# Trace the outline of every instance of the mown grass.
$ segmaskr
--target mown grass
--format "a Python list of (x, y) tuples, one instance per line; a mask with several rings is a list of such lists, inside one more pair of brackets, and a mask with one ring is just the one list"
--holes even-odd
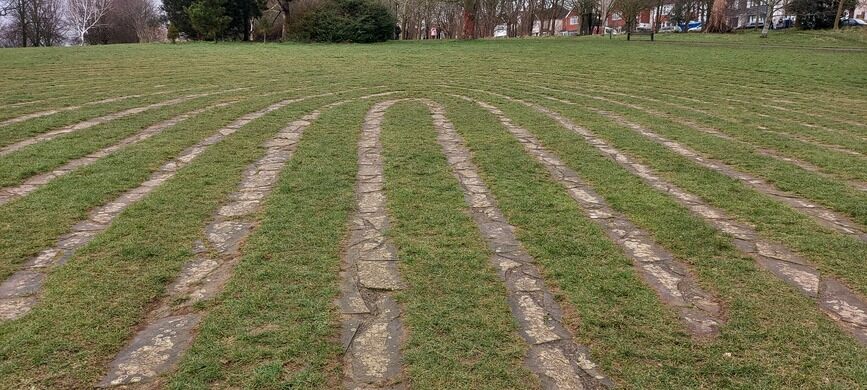
[(339, 321), (333, 302), (338, 293), (341, 242), (346, 233), (349, 214), (353, 207), (356, 168), (355, 151), (360, 124), (370, 102), (353, 102), (339, 110), (327, 111), (307, 129), (295, 155), (284, 170), (262, 213), (261, 224), (244, 246), (244, 256), (224, 294), (213, 303), (213, 310), (204, 321), (196, 341), (177, 372), (170, 379), (170, 388), (242, 387), (247, 388), (333, 388), (339, 381), (340, 344), (334, 336), (340, 330), (335, 324)]
[[(147, 111), (141, 114), (123, 118), (90, 128), (59, 137), (52, 142), (44, 142), (26, 147), (9, 155), (0, 161), (0, 188), (19, 184), (33, 175), (51, 170), (73, 159), (81, 157), (111, 145), (148, 127), (153, 124), (208, 105), (227, 100), (225, 96), (214, 98), (203, 98), (157, 110)], [(195, 121), (196, 117), (188, 119)], [(171, 131), (170, 127), (164, 131)]]
[(118, 217), (107, 231), (77, 253), (65, 266), (58, 268), (49, 274), (40, 304), (27, 317), (0, 325), (0, 372), (5, 382), (19, 388), (38, 383), (48, 387), (87, 387), (96, 382), (110, 359), (125, 343), (153, 300), (162, 294), (166, 286), (176, 275), (184, 261), (190, 258), (193, 242), (203, 236), (203, 226), (227, 194), (235, 188), (245, 167), (263, 153), (262, 143), (293, 119), (322, 104), (323, 98), (296, 104), (272, 113), (252, 123), (224, 141), (210, 148), (192, 164), (140, 202), (131, 206)]
[[(726, 237), (596, 152), (580, 138), (526, 107), (482, 93), (461, 92), (496, 104), (533, 132), (612, 204), (692, 267), (703, 287), (719, 296), (728, 320), (718, 340), (699, 343), (690, 339), (675, 315), (643, 284), (620, 251), (488, 112), (447, 96), (447, 83), (509, 94), (559, 110), (660, 172), (662, 176), (806, 255), (826, 272), (844, 278), (854, 290), (865, 292), (864, 244), (818, 228), (812, 221), (730, 179), (696, 166), (585, 108), (612, 110), (661, 134), (867, 224), (864, 194), (849, 187), (846, 180), (867, 181), (865, 159), (798, 140), (810, 139), (862, 151), (867, 130), (865, 52), (802, 49), (798, 46), (864, 46), (853, 33), (773, 33), (767, 41), (751, 35), (666, 35), (656, 44), (592, 38), (403, 42), (372, 45), (226, 44), (141, 45), (0, 50), (0, 117), (5, 118), (119, 96), (167, 91), (172, 93), (94, 105), (0, 128), (0, 145), (103, 114), (192, 93), (248, 86), (249, 90), (203, 98), (121, 119), (0, 158), (0, 181), (7, 185), (109, 144), (154, 122), (224, 99), (240, 99), (235, 105), (207, 112), (61, 178), (22, 199), (0, 206), (0, 277), (5, 278), (38, 251), (50, 246), (89, 210), (140, 184), (160, 164), (234, 119), (286, 97), (364, 86), (407, 91), (403, 97), (435, 97), (447, 104), (450, 117), (474, 153), (480, 172), (560, 299), (574, 333), (607, 375), (626, 388), (859, 388), (867, 386), (867, 352), (805, 298), (737, 252)], [(370, 102), (356, 102), (327, 112), (308, 130), (268, 204), (225, 293), (201, 306), (209, 311), (191, 351), (163, 384), (173, 388), (331, 388), (341, 386), (339, 323), (334, 307), (340, 247), (352, 207), (357, 133)], [(0, 387), (90, 388), (176, 274), (214, 210), (236, 186), (244, 167), (262, 153), (260, 143), (291, 119), (342, 96), (302, 102), (266, 116), (208, 151), (171, 181), (122, 214), (109, 229), (49, 277), (43, 301), (29, 316), (0, 326)], [(534, 387), (538, 383), (520, 365), (524, 346), (508, 316), (502, 284), (488, 265), (487, 253), (464, 209), (463, 199), (434, 140), (428, 112), (414, 102), (393, 107), (385, 123), (387, 191), (394, 224), (390, 234), (400, 248), (408, 289), (399, 294), (409, 338), (404, 350), (407, 377), (414, 387)], [(753, 152), (755, 146), (817, 165), (826, 175), (818, 175)], [(746, 142), (742, 144), (716, 139), (679, 122), (684, 118), (716, 128)], [(597, 95), (670, 114), (668, 119), (578, 95)], [(542, 94), (575, 101), (574, 107), (545, 99)], [(280, 96), (260, 96), (278, 90), (294, 90)]]
[(537, 386), (532, 375), (521, 365), (526, 349), (514, 326), (506, 299), (506, 290), (489, 261), (490, 254), (468, 212), (460, 186), (450, 170), (440, 147), (436, 142), (436, 135), (428, 108), (418, 102), (403, 102), (394, 106), (385, 116), (382, 138), (385, 164), (385, 187), (392, 224), (389, 233), (399, 250), (401, 276), (409, 287), (399, 294), (409, 335), (403, 351), (410, 384), (418, 388), (517, 389)]
[(90, 209), (107, 202), (124, 192), (139, 185), (159, 166), (199, 140), (213, 133), (219, 128), (246, 113), (256, 111), (287, 96), (273, 96), (265, 98), (255, 98), (222, 110), (205, 112), (194, 120), (188, 121), (148, 140), (120, 151), (108, 157), (51, 182), (27, 197), (0, 206), (0, 270), (0, 277), (5, 278), (16, 270), (18, 266), (39, 251), (53, 245), (57, 237), (68, 231), (71, 226), (85, 217)]
[[(635, 156), (678, 186), (703, 198), (713, 205), (729, 211), (742, 220), (748, 221), (767, 236), (780, 241), (801, 252), (818, 264), (823, 271), (835, 274), (863, 293), (867, 293), (867, 263), (860, 260), (867, 258), (867, 244), (855, 238), (843, 236), (820, 226), (809, 218), (729, 177), (700, 166), (656, 143), (593, 113), (562, 104), (549, 102), (548, 106), (557, 108), (565, 112), (576, 122), (590, 129), (605, 139), (609, 140), (615, 148)], [(800, 181), (805, 175), (797, 175), (798, 185), (811, 199), (824, 200), (834, 208), (850, 214), (863, 226), (867, 221), (867, 198), (859, 191), (840, 187), (828, 189), (822, 186), (824, 180), (813, 176), (813, 181)], [(786, 165), (782, 173), (799, 172), (794, 168)], [(761, 165), (754, 157), (746, 161), (753, 166)], [(734, 146), (729, 146), (729, 155), (733, 155)], [(829, 194), (834, 194), (832, 200), (828, 199)], [(713, 142), (702, 142), (706, 145)]]
[(691, 342), (668, 309), (662, 307), (651, 291), (643, 286), (620, 251), (582, 214), (560, 186), (550, 181), (545, 170), (521, 151), (520, 145), (488, 114), (459, 101), (449, 101), (450, 114), (461, 134), (466, 138), (485, 179), (493, 191), (508, 219), (519, 228), (519, 237), (544, 268), (545, 275), (558, 286), (563, 298), (575, 308), (575, 334), (590, 347), (606, 371), (627, 388), (720, 388), (743, 387), (767, 388), (806, 387), (857, 387), (865, 383), (865, 351), (818, 310), (810, 299), (802, 296), (742, 256), (721, 236), (672, 200), (640, 184), (640, 180), (596, 152), (579, 137), (560, 128), (546, 118), (519, 105), (498, 102), (515, 121), (527, 127), (585, 179), (613, 206), (653, 234), (658, 241), (694, 267), (701, 283), (721, 298), (728, 320), (718, 341), (703, 343)]

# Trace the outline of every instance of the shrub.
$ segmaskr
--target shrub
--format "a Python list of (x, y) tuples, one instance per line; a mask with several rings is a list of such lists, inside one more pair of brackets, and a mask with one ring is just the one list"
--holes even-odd
[(174, 24), (170, 24), (167, 30), (167, 37), (173, 44), (176, 43), (176, 42), (179, 37), (179, 31), (175, 25)]
[(304, 14), (299, 21), (295, 33), (297, 39), (318, 42), (344, 42), (367, 43), (386, 41), (393, 38), (396, 23), (396, 19), (384, 5), (370, 0), (327, 0), (317, 7)]

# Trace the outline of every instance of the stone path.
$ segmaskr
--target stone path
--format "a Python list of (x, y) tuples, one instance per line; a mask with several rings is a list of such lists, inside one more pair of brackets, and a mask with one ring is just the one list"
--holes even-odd
[(166, 94), (171, 91), (162, 91), (157, 93), (129, 95), (104, 99), (97, 101), (89, 102), (78, 105), (65, 107), (54, 109), (31, 113), (16, 117), (0, 121), (0, 127), (4, 127), (13, 124), (22, 122), (33, 119), (52, 115), (60, 112), (76, 110), (86, 106), (105, 104), (115, 102), (136, 98)]
[(193, 94), (156, 103), (145, 106), (137, 107), (125, 110), (95, 118), (86, 120), (82, 122), (44, 133), (38, 135), (0, 148), (0, 157), (5, 156), (31, 145), (51, 140), (61, 136), (83, 130), (115, 120), (158, 108), (179, 104), (197, 98), (240, 91), (249, 88), (238, 88), (216, 92)]
[(14, 187), (0, 188), (0, 205), (25, 196), (35, 191), (54, 180), (75, 170), (89, 165), (124, 148), (146, 140), (190, 118), (209, 110), (229, 106), (237, 101), (232, 101), (213, 105), (186, 113), (150, 126), (139, 132), (111, 146), (107, 147), (83, 157), (70, 161), (62, 166), (51, 171), (33, 176), (20, 185)]
[(472, 216), (492, 253), (491, 261), (506, 285), (511, 312), (517, 323), (521, 334), (530, 347), (526, 364), (540, 379), (546, 389), (589, 389), (613, 387), (613, 383), (599, 371), (589, 357), (589, 350), (584, 346), (577, 344), (563, 322), (560, 306), (546, 287), (540, 271), (532, 258), (515, 236), (515, 227), (510, 225), (497, 206), (497, 202), (478, 174), (478, 170), (471, 160), (471, 153), (446, 117), (444, 108), (437, 103), (425, 99), (438, 132), (437, 141), (441, 146), (454, 175), (459, 181)]
[(820, 309), (856, 338), (861, 343), (867, 345), (867, 301), (834, 277), (821, 274), (817, 268), (801, 256), (783, 246), (764, 239), (750, 226), (727, 215), (723, 210), (710, 206), (698, 197), (688, 193), (659, 177), (648, 167), (632, 160), (632, 158), (620, 152), (587, 129), (577, 125), (558, 113), (538, 105), (513, 98), (508, 98), (543, 113), (556, 121), (563, 127), (580, 135), (591, 145), (652, 187), (671, 196), (679, 203), (717, 229), (732, 236), (733, 242), (741, 252), (754, 258), (759, 265), (792, 286), (805, 295), (816, 300)]
[(740, 172), (723, 162), (704, 157), (698, 153), (683, 145), (659, 135), (650, 130), (615, 113), (589, 108), (592, 111), (609, 118), (613, 121), (638, 133), (666, 147), (670, 150), (702, 166), (739, 181), (748, 186), (811, 217), (821, 225), (844, 234), (852, 236), (863, 241), (867, 241), (867, 235), (862, 228), (848, 217), (818, 205), (793, 194), (782, 191), (764, 180), (748, 174)]
[(626, 216), (614, 210), (587, 184), (580, 178), (576, 172), (568, 167), (554, 154), (544, 148), (540, 141), (527, 130), (515, 124), (499, 109), (485, 102), (475, 100), (462, 96), (457, 96), (465, 100), (474, 102), (493, 114), (510, 133), (515, 136), (527, 152), (546, 168), (555, 180), (566, 188), (569, 194), (581, 207), (590, 219), (599, 225), (612, 241), (621, 246), (647, 284), (652, 287), (664, 303), (674, 308), (690, 333), (697, 338), (709, 338), (717, 336), (723, 322), (721, 309), (717, 299), (710, 294), (702, 290), (688, 266), (674, 257), (670, 252), (655, 242), (651, 235), (632, 224)]
[[(827, 173), (823, 169), (805, 161), (794, 158), (781, 155), (780, 152), (759, 147), (748, 142), (738, 139), (711, 127), (705, 126), (697, 122), (687, 118), (677, 117), (671, 114), (629, 103), (619, 101), (599, 96), (589, 95), (573, 91), (566, 91), (540, 86), (539, 88), (556, 92), (565, 92), (586, 98), (602, 101), (644, 112), (651, 115), (673, 121), (684, 125), (694, 130), (701, 132), (732, 142), (751, 148), (757, 154), (772, 158), (795, 165), (803, 169), (823, 176), (832, 179), (837, 179), (836, 175)], [(841, 179), (854, 188), (863, 191), (867, 192), (867, 182), (856, 180)], [(570, 105), (576, 105), (577, 103), (549, 96), (543, 96), (547, 99)]]
[(130, 205), (142, 199), (163, 183), (173, 177), (182, 168), (188, 165), (209, 147), (221, 141), (249, 123), (267, 114), (297, 102), (316, 97), (329, 96), (334, 93), (317, 95), (285, 100), (278, 102), (258, 111), (244, 115), (193, 146), (185, 150), (179, 155), (162, 166), (137, 188), (133, 188), (111, 202), (91, 211), (87, 219), (73, 226), (72, 231), (60, 237), (56, 245), (41, 252), (34, 258), (26, 262), (23, 267), (0, 285), (0, 321), (13, 320), (26, 314), (36, 305), (46, 274), (54, 267), (62, 265), (72, 256), (75, 251), (88, 243), (97, 235), (106, 230), (117, 216)]
[[(294, 153), (305, 129), (321, 115), (318, 109), (291, 123), (265, 144), (266, 150), (265, 155), (245, 169), (238, 189), (229, 196), (229, 202), (223, 205), (205, 229), (206, 242), (195, 244), (195, 257), (185, 264), (180, 275), (168, 288), (167, 292), (155, 309), (148, 314), (144, 327), (110, 364), (107, 374), (99, 383), (100, 387), (149, 383), (174, 368), (194, 340), (194, 330), (206, 313), (194, 307), (197, 302), (216, 296), (224, 288), (241, 256), (240, 247), (256, 226), (255, 216), (278, 181), (279, 175)], [(340, 102), (325, 107), (331, 107), (344, 103)]]
[(399, 389), (407, 387), (402, 376), (400, 347), (405, 336), (401, 319), (401, 310), (392, 293), (404, 287), (398, 269), (397, 250), (384, 233), (389, 224), (386, 208), (386, 196), (384, 190), (382, 147), (380, 140), (381, 126), (385, 111), (400, 100), (391, 100), (375, 104), (365, 117), (358, 145), (358, 167), (356, 193), (357, 210), (353, 218), (341, 267), (341, 293), (337, 303), (342, 317), (342, 331), (341, 338), (344, 350), (344, 387), (350, 389)]

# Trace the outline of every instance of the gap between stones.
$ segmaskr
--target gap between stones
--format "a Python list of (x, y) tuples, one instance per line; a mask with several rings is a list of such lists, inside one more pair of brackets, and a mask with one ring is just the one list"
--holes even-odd
[(440, 104), (426, 99), (421, 99), (429, 108), (438, 135), (437, 141), (441, 146), (454, 175), (459, 182), (473, 218), (492, 254), (490, 261), (506, 285), (511, 312), (518, 324), (521, 335), (530, 347), (526, 361), (527, 366), (540, 378), (546, 388), (564, 389), (607, 388), (613, 387), (613, 382), (602, 374), (589, 357), (589, 350), (584, 346), (577, 344), (563, 322), (560, 306), (546, 287), (542, 275), (535, 262), (515, 236), (515, 229), (500, 211), (492, 194), (480, 177), (477, 168), (472, 162), (472, 154), (445, 115), (445, 110)]
[(857, 293), (836, 278), (821, 274), (815, 266), (798, 254), (782, 245), (765, 240), (750, 226), (729, 216), (722, 210), (709, 205), (696, 196), (688, 193), (658, 176), (648, 167), (634, 161), (628, 156), (617, 150), (587, 129), (577, 125), (558, 113), (539, 105), (504, 95), (498, 95), (505, 99), (519, 103), (546, 115), (568, 130), (580, 135), (588, 143), (629, 172), (639, 177), (647, 184), (660, 192), (668, 194), (684, 207), (717, 229), (731, 236), (736, 248), (741, 252), (753, 258), (760, 266), (773, 274), (803, 294), (817, 301), (819, 308), (863, 345), (867, 345), (867, 301)]
[(390, 100), (375, 104), (365, 116), (358, 144), (358, 168), (356, 188), (356, 211), (352, 218), (345, 251), (342, 256), (340, 295), (336, 303), (342, 318), (341, 340), (344, 352), (343, 385), (349, 389), (402, 389), (407, 387), (401, 371), (402, 363), (400, 348), (405, 338), (401, 315), (401, 309), (393, 297), (393, 292), (404, 287), (399, 274), (396, 248), (384, 234), (389, 225), (384, 188), (382, 146), (380, 139), (381, 127), (385, 111), (400, 100)]
[(197, 242), (194, 246), (195, 257), (185, 264), (178, 278), (168, 286), (166, 294), (144, 320), (145, 325), (125, 348), (120, 351), (109, 365), (107, 373), (99, 383), (99, 387), (146, 384), (153, 381), (163, 374), (172, 370), (191, 345), (195, 337), (195, 329), (207, 312), (194, 307), (196, 303), (212, 298), (221, 292), (233, 273), (234, 266), (242, 259), (241, 246), (257, 225), (255, 216), (279, 179), (280, 173), (294, 154), (306, 128), (319, 118), (321, 111), (342, 105), (348, 101), (341, 101), (327, 105), (292, 122), (264, 144), (266, 151), (262, 157), (248, 166), (236, 191), (229, 195), (229, 201), (218, 209), (213, 219), (205, 229), (206, 242)]
[(0, 188), (0, 205), (4, 204), (32, 193), (48, 183), (77, 169), (87, 166), (124, 148), (146, 140), (161, 133), (165, 130), (209, 110), (230, 106), (239, 101), (233, 101), (216, 104), (185, 113), (174, 118), (168, 119), (148, 127), (133, 135), (124, 139), (117, 143), (85, 156), (68, 162), (60, 167), (48, 172), (36, 175), (28, 179), (23, 183), (14, 187)]
[(0, 148), (0, 157), (5, 156), (31, 145), (51, 140), (60, 136), (83, 130), (115, 120), (154, 109), (179, 104), (197, 98), (240, 91), (250, 88), (238, 88), (215, 92), (201, 93), (193, 94), (156, 103), (144, 106), (132, 108), (94, 118), (35, 136)]
[(91, 210), (87, 219), (74, 225), (71, 232), (61, 236), (55, 246), (44, 250), (24, 264), (22, 268), (0, 284), (0, 322), (17, 319), (28, 313), (37, 303), (47, 273), (54, 267), (61, 266), (72, 257), (75, 251), (90, 242), (94, 237), (108, 228), (113, 220), (124, 210), (132, 204), (142, 199), (203, 153), (207, 148), (223, 140), (251, 122), (265, 115), (294, 103), (309, 99), (334, 95), (336, 93), (325, 93), (280, 101), (260, 110), (242, 116), (198, 143), (186, 149), (173, 159), (163, 165), (138, 187), (131, 189), (109, 203)]

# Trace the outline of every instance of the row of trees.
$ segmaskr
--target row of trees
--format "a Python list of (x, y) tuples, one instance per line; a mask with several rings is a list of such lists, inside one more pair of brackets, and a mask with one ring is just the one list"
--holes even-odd
[[(580, 25), (579, 31), (584, 34), (603, 30), (609, 15), (614, 11), (623, 18), (628, 28), (633, 28), (641, 11), (655, 8), (659, 16), (664, 5), (672, 5), (669, 15), (670, 22), (683, 23), (694, 20), (702, 21), (707, 32), (725, 32), (730, 30), (728, 14), (733, 5), (748, 0), (363, 0), (164, 0), (160, 11), (150, 0), (0, 0), (0, 13), (7, 15), (0, 21), (0, 44), (7, 46), (48, 46), (73, 41), (79, 43), (108, 43), (147, 42), (165, 38), (165, 23), (170, 22), (169, 37), (183, 35), (190, 39), (228, 39), (233, 40), (311, 38), (311, 31), (319, 31), (324, 35), (341, 36), (333, 32), (348, 26), (359, 29), (352, 17), (340, 18), (340, 7), (346, 7), (351, 14), (357, 7), (379, 4), (396, 20), (392, 35), (402, 39), (453, 38), (491, 37), (498, 28), (510, 37), (555, 33), (555, 20), (563, 16), (563, 10), (574, 10)], [(790, 14), (797, 15), (798, 24), (804, 28), (829, 28), (839, 21), (842, 10), (854, 8), (858, 0), (751, 0), (751, 4), (763, 6), (766, 11), (765, 35), (775, 11), (785, 7)], [(324, 27), (315, 27), (306, 19), (307, 15), (341, 24), (330, 30)], [(389, 20), (385, 14), (375, 11), (376, 17), (368, 18), (381, 26), (382, 20)]]
[(119, 43), (148, 42), (162, 39), (164, 21), (155, 5), (149, 0), (0, 0), (0, 13), (6, 17), (0, 19), (0, 46), (49, 46), (67, 43)]

